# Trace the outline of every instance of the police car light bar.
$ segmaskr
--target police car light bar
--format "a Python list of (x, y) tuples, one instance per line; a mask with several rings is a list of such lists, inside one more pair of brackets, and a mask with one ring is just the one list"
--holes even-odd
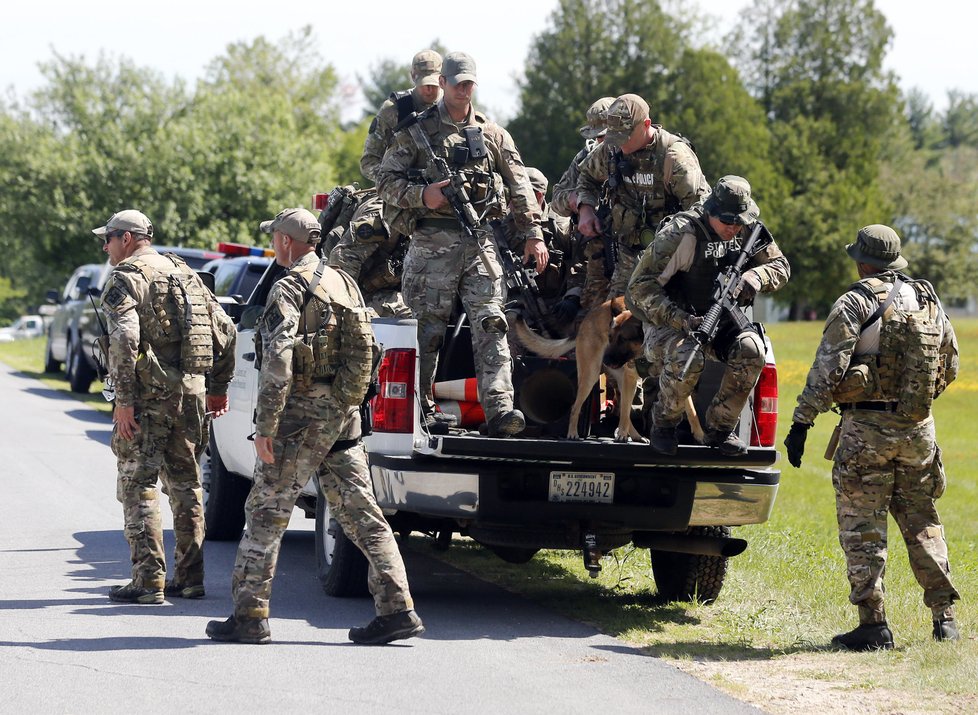
[(224, 256), (231, 257), (245, 256), (274, 257), (274, 250), (270, 248), (254, 247), (236, 243), (226, 243), (222, 242), (217, 245), (217, 250), (221, 252)]

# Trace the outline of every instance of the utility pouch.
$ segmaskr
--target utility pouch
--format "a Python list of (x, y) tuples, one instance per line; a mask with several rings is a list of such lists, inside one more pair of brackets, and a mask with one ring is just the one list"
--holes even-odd
[(461, 131), (466, 141), (468, 152), (468, 156), (470, 160), (476, 160), (485, 158), (488, 154), (488, 150), (485, 142), (485, 138), (481, 127), (477, 126), (467, 126)]
[(942, 461), (942, 453), (940, 447), (936, 445), (935, 453), (931, 468), (930, 475), (932, 482), (930, 490), (931, 499), (938, 499), (944, 494), (946, 487), (946, 473)]
[(839, 444), (841, 431), (841, 420), (834, 428), (826, 447), (824, 458), (830, 461), (834, 460), (834, 456)]
[(296, 385), (304, 388), (308, 388), (312, 385), (312, 380), (315, 369), (315, 362), (313, 348), (305, 343), (301, 338), (297, 338), (293, 345), (293, 380)]
[(875, 356), (867, 356), (874, 363), (861, 363), (851, 364), (832, 393), (833, 398), (836, 403), (848, 403), (876, 399), (880, 393), (879, 379), (875, 364)]

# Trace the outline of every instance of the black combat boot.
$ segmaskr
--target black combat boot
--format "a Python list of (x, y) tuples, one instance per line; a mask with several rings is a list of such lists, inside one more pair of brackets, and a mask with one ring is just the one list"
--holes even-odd
[(653, 426), (649, 434), (650, 444), (653, 450), (660, 454), (671, 456), (676, 455), (678, 448), (678, 439), (675, 426), (667, 427), (663, 427)]
[(458, 418), (454, 415), (447, 413), (437, 411), (424, 414), (423, 418), (424, 424), (429, 433), (433, 435), (448, 435), (450, 429), (458, 426)]
[(947, 620), (939, 620), (935, 619), (933, 622), (933, 638), (937, 641), (956, 641), (960, 639), (960, 635), (954, 618)]
[(174, 580), (169, 580), (165, 583), (164, 590), (164, 595), (169, 598), (199, 599), (205, 596), (204, 584), (198, 584), (190, 585), (178, 583)]
[(396, 640), (409, 638), (424, 633), (425, 629), (420, 618), (413, 609), (385, 616), (377, 616), (368, 624), (364, 627), (355, 627), (349, 630), (349, 639), (357, 644), (378, 645), (386, 644)]
[(119, 603), (126, 603), (144, 605), (156, 605), (164, 603), (164, 593), (162, 589), (137, 587), (132, 581), (124, 585), (111, 587), (109, 593), (109, 597), (111, 601)]
[(215, 641), (230, 642), (236, 642), (250, 644), (265, 644), (271, 641), (269, 624), (267, 618), (246, 618), (238, 619), (233, 615), (225, 621), (209, 621), (206, 627), (206, 635)]
[(520, 434), (525, 429), (525, 419), (521, 411), (515, 409), (497, 413), (488, 423), (488, 437), (508, 437)]
[(838, 635), (832, 638), (831, 644), (837, 648), (852, 651), (889, 650), (894, 648), (893, 636), (885, 621), (881, 623), (862, 624), (850, 632)]
[(704, 444), (710, 447), (716, 448), (720, 453), (726, 456), (741, 456), (746, 454), (748, 450), (747, 445), (735, 434), (731, 431), (714, 429), (710, 429), (705, 432), (704, 439)]

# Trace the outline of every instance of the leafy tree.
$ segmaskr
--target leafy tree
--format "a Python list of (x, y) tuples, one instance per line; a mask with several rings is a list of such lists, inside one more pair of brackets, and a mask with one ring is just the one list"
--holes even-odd
[(952, 91), (948, 93), (949, 105), (944, 115), (942, 122), (947, 144), (952, 147), (967, 145), (978, 149), (978, 94), (965, 94), (958, 91)]

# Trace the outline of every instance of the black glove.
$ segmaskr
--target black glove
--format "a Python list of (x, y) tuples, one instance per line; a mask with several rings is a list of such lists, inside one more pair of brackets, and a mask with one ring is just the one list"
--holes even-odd
[(789, 463), (796, 468), (800, 468), (808, 431), (812, 426), (793, 421), (784, 443), (787, 451), (787, 455)]
[(563, 298), (552, 307), (551, 312), (558, 321), (562, 323), (570, 323), (576, 318), (581, 306), (581, 298), (576, 295), (570, 295)]

